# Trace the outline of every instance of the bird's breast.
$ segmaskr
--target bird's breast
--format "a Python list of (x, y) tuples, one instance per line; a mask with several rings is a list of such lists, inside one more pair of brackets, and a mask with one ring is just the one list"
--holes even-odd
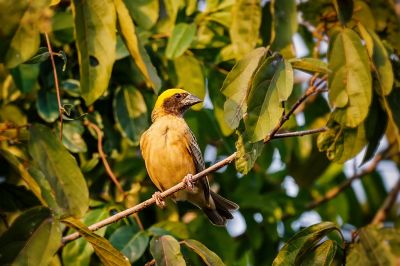
[[(193, 159), (190, 153), (190, 141), (188, 138), (189, 128), (182, 118), (170, 118), (168, 119), (161, 119), (156, 120), (143, 136), (141, 143), (142, 152), (149, 175), (156, 186), (161, 190), (165, 190), (182, 181), (183, 177), (189, 174), (195, 174), (195, 167)], [(180, 195), (182, 198), (184, 195)]]

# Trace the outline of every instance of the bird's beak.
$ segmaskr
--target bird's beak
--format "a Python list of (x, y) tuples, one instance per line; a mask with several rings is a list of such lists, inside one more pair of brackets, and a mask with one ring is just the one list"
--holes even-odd
[(189, 107), (201, 102), (202, 102), (202, 100), (195, 96), (191, 94), (188, 94), (182, 101), (181, 103), (185, 106), (188, 106)]

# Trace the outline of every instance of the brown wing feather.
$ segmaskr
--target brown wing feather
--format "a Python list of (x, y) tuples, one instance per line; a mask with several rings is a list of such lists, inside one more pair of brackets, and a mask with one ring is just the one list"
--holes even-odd
[[(194, 163), (195, 163), (196, 173), (198, 173), (204, 170), (205, 168), (205, 164), (202, 155), (201, 151), (197, 143), (197, 140), (189, 128), (189, 137), (188, 135), (189, 143), (189, 151), (192, 156)], [(207, 202), (210, 197), (210, 191), (209, 182), (207, 177), (200, 179), (199, 183), (202, 188), (204, 192), (205, 198)]]

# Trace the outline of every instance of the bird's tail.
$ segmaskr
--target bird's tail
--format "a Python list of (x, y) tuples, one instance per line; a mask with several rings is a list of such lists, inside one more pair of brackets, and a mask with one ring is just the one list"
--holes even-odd
[(232, 220), (233, 216), (231, 212), (238, 209), (239, 207), (237, 204), (227, 199), (212, 191), (210, 191), (212, 200), (214, 201), (215, 208), (205, 207), (202, 208), (204, 212), (212, 223), (216, 225), (224, 226), (226, 224), (226, 220), (231, 218)]

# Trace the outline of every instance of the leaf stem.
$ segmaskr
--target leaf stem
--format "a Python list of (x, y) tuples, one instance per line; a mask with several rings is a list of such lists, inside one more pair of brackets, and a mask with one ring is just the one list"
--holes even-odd
[(386, 217), (396, 201), (398, 195), (400, 191), (400, 176), (399, 179), (388, 195), (380, 208), (375, 215), (371, 223), (371, 224), (376, 225), (377, 225), (385, 221)]
[(60, 119), (60, 141), (62, 141), (63, 123), (63, 108), (61, 104), (61, 100), (60, 91), (57, 73), (54, 57), (54, 55), (50, 42), (49, 37), (47, 32), (44, 33), (48, 49), (52, 66), (54, 79), (55, 86), (56, 90), (58, 106), (59, 113)]

